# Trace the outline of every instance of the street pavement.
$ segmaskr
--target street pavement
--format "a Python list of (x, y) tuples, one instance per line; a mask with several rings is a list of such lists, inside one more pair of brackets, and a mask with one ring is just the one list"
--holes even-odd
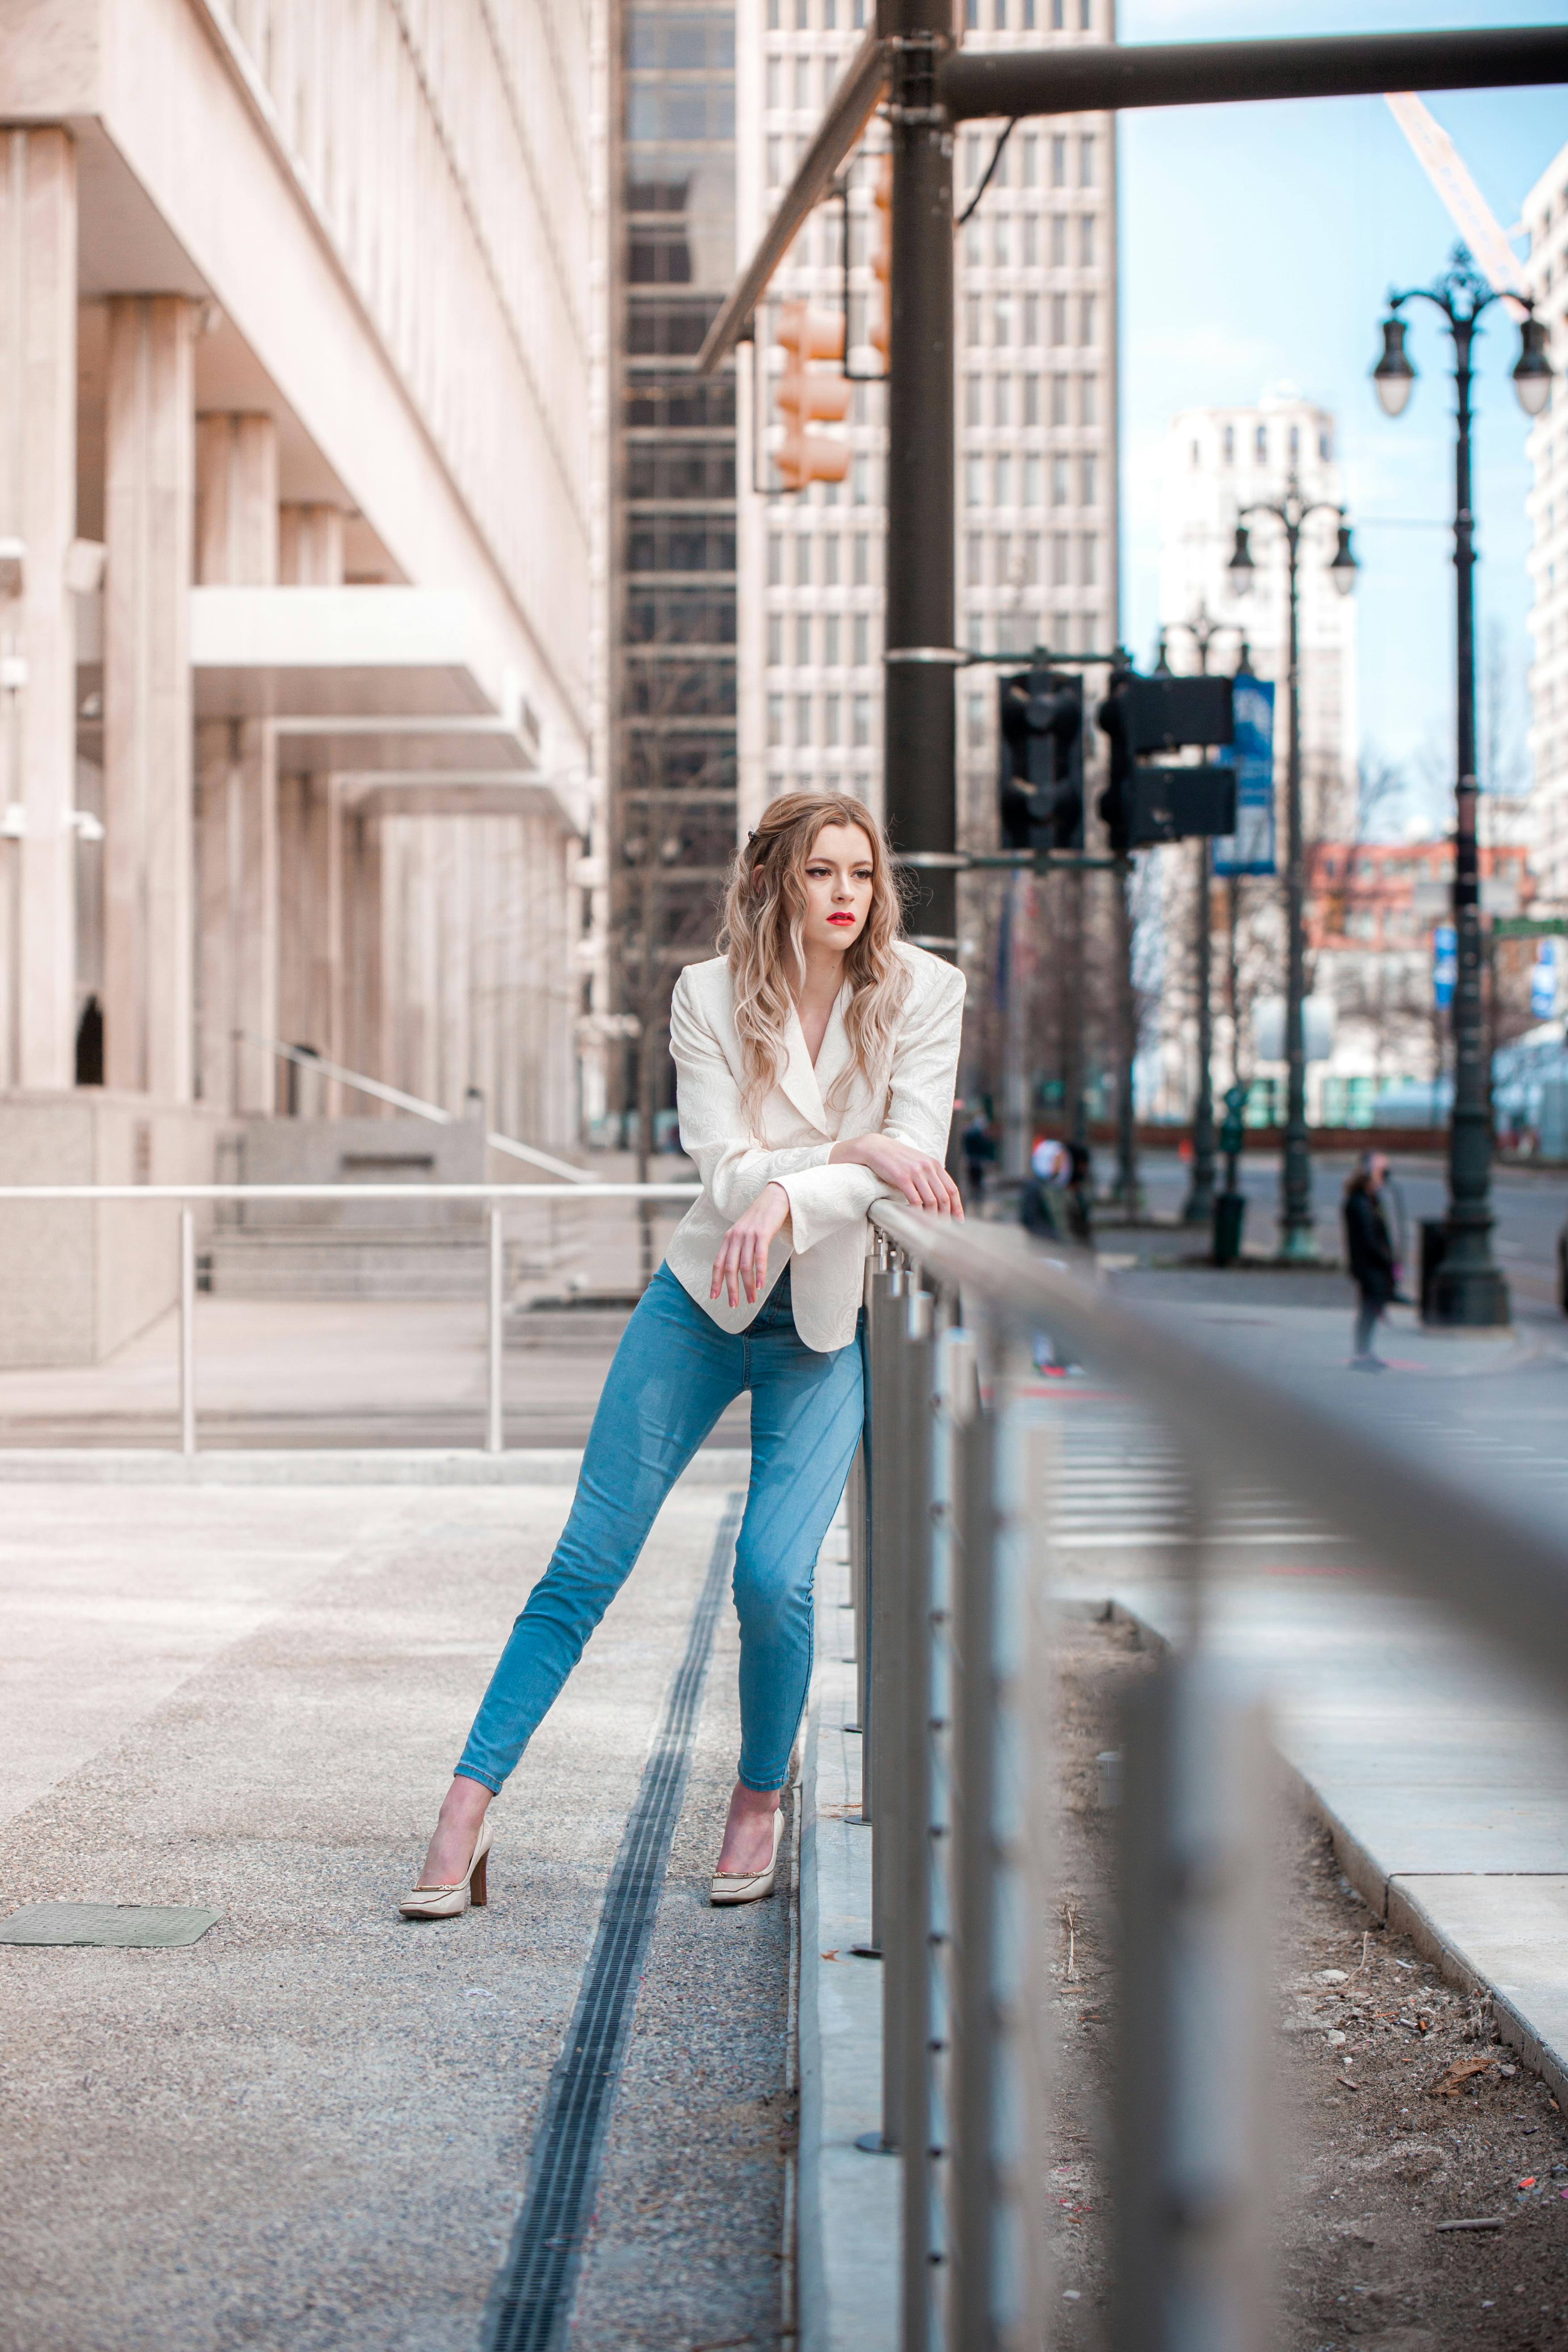
[[(565, 1515), (569, 1488), (137, 1491), (32, 1486), (9, 1489), (0, 1537), (0, 1914), (47, 1901), (206, 1906), (223, 1916), (185, 1949), (0, 1948), (0, 2274), (6, 2281), (0, 2343), (23, 2352), (218, 2352), (250, 2347), (475, 2351), (524, 2190), (531, 2137), (572, 2015), (615, 1858), (730, 1499), (718, 1486), (681, 1488), (499, 1807), (489, 1907), (447, 1924), (408, 1925), (395, 1914), (489, 1665)], [(784, 2168), (788, 1906), (715, 1913), (705, 1900), (737, 1748), (735, 1619), (725, 1605), (691, 1751), (690, 1776), (653, 1928), (571, 2340), (587, 2352), (770, 2339), (778, 2324)]]

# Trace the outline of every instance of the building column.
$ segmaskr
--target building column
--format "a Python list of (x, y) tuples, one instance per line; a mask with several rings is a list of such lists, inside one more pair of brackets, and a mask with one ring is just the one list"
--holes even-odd
[(0, 131), (0, 538), (11, 543), (0, 582), (0, 652), (6, 664), (0, 689), (0, 796), (9, 817), (0, 845), (0, 1086), (52, 1090), (71, 1087), (75, 1073), (75, 618), (66, 562), (75, 530), (78, 282), (76, 157), (73, 141), (64, 130), (46, 128)]
[(109, 301), (106, 427), (104, 666), (105, 918), (105, 1075), (108, 1085), (177, 1104), (192, 1099), (194, 1066), (193, 710), (188, 635), (194, 512), (194, 304), (177, 296), (114, 297)]
[[(343, 883), (343, 820), (331, 776), (289, 775), (279, 781), (280, 890), (279, 1015), (283, 1043), (309, 1046), (325, 1059), (342, 1062)], [(325, 1082), (319, 1105), (324, 1115), (340, 1116), (346, 1107), (337, 1082)]]
[[(279, 887), (276, 734), (269, 722), (249, 719), (204, 722), (196, 730), (196, 833), (199, 905), (196, 1085), (201, 1099), (219, 1108), (254, 1115), (271, 1113), (276, 1098), (275, 1058), (257, 1039), (277, 1036)], [(195, 570), (202, 585), (272, 586), (277, 582), (279, 549), (278, 449), (276, 422), (266, 414), (211, 413), (197, 417), (195, 430)]]
[(279, 509), (279, 577), (283, 584), (304, 586), (339, 586), (344, 582), (344, 518), (341, 509), (330, 504), (288, 503)]

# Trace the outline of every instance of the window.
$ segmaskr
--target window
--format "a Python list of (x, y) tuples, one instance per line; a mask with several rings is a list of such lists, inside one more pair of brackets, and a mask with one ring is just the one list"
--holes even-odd
[(965, 188), (972, 189), (977, 184), (981, 171), (979, 134), (970, 133), (965, 135), (963, 145), (963, 174)]
[(769, 535), (768, 549), (768, 584), (774, 586), (782, 585), (784, 578), (784, 543), (782, 535), (775, 532)]
[(769, 747), (783, 747), (784, 733), (784, 715), (785, 697), (780, 693), (773, 693), (767, 697), (767, 740)]
[(1080, 327), (1079, 341), (1082, 345), (1092, 346), (1096, 339), (1096, 297), (1090, 293), (1080, 296)]
[(1023, 219), (1023, 262), (1026, 267), (1036, 267), (1038, 262), (1038, 218), (1031, 213)]
[(767, 663), (770, 667), (781, 667), (784, 659), (784, 633), (783, 615), (772, 613), (767, 618)]
[(834, 667), (838, 666), (840, 658), (840, 617), (835, 614), (825, 616), (823, 624), (823, 660), (826, 667)]
[(775, 56), (768, 59), (766, 68), (766, 107), (771, 110), (776, 110), (783, 106), (783, 61)]
[(1086, 214), (1080, 216), (1079, 226), (1079, 266), (1093, 268), (1096, 260), (1096, 220), (1093, 215)]
[(1087, 374), (1080, 379), (1079, 393), (1079, 423), (1086, 427), (1094, 427), (1099, 422), (1097, 378)]
[(827, 31), (835, 31), (837, 27), (837, 0), (824, 0), (823, 17), (823, 28)]
[(856, 667), (867, 667), (870, 659), (870, 641), (869, 616), (861, 613), (853, 617), (853, 661)]
[(804, 533), (796, 537), (795, 544), (795, 585), (799, 586), (809, 586), (812, 577), (812, 540)]
[(974, 294), (965, 297), (965, 343), (972, 348), (979, 347), (982, 342), (982, 307), (980, 298)]
[(798, 58), (795, 60), (793, 102), (795, 110), (802, 111), (808, 110), (811, 104), (809, 83), (809, 60), (804, 58)]
[(823, 738), (825, 745), (837, 748), (840, 740), (840, 718), (841, 698), (835, 693), (824, 697), (823, 714)]
[(1080, 501), (1083, 505), (1091, 507), (1096, 503), (1097, 479), (1096, 457), (1091, 454), (1084, 454), (1080, 460), (1081, 478), (1080, 486)]
[(971, 374), (965, 380), (965, 425), (972, 427), (981, 426), (983, 420), (983, 390), (982, 380), (978, 375)]
[(1037, 0), (1023, 0), (1023, 29), (1033, 30), (1037, 28)]
[(969, 266), (978, 268), (984, 266), (983, 226), (981, 219), (977, 216), (971, 219), (966, 226), (964, 236), (964, 259)]
[(1098, 585), (1098, 561), (1099, 541), (1097, 534), (1083, 535), (1080, 549), (1080, 583), (1087, 588)]
[(1064, 268), (1067, 265), (1068, 244), (1068, 224), (1066, 215), (1058, 214), (1051, 216), (1051, 267)]
[(858, 454), (853, 460), (852, 481), (853, 501), (856, 505), (870, 504), (870, 457)]
[(822, 543), (824, 562), (823, 578), (825, 586), (836, 586), (839, 584), (840, 570), (840, 541), (837, 533), (826, 536)]
[(996, 426), (1005, 428), (1011, 425), (1011, 378), (1006, 375), (998, 375), (994, 383), (994, 422)]
[(1023, 309), (1023, 344), (1029, 348), (1037, 347), (1040, 338), (1040, 300), (1038, 296), (1031, 293), (1025, 296)]
[(1051, 0), (1051, 25), (1053, 30), (1062, 30), (1065, 26), (1065, 18), (1066, 0)]
[(869, 551), (871, 543), (867, 533), (857, 533), (854, 540), (854, 585), (862, 586), (869, 584), (870, 573)]
[(978, 0), (965, 0), (965, 26), (967, 30), (979, 30), (979, 14)]
[(1053, 584), (1058, 587), (1065, 587), (1068, 582), (1068, 541), (1065, 533), (1056, 533), (1052, 541), (1052, 575)]
[(1079, 16), (1079, 23), (1080, 30), (1089, 31), (1092, 29), (1093, 21), (1092, 9), (1092, 0), (1080, 0)]
[(1039, 533), (1030, 533), (1024, 540), (1024, 578), (1026, 585), (1034, 586), (1040, 584), (1042, 541)]
[(782, 185), (784, 174), (784, 142), (777, 135), (769, 137), (766, 143), (767, 163), (767, 175), (770, 187), (776, 189)]
[(1066, 456), (1058, 455), (1052, 458), (1052, 505), (1064, 506), (1068, 503), (1068, 461)]
[(971, 588), (979, 587), (983, 583), (984, 540), (979, 533), (972, 532), (965, 537), (965, 585)]
[(1026, 188), (1035, 188), (1038, 184), (1038, 139), (1034, 132), (1025, 134), (1023, 142), (1023, 185)]
[[(1051, 139), (1051, 185), (1057, 188), (1065, 188), (1068, 184), (1068, 139), (1062, 135), (1053, 135)], [(1054, 5), (1059, 6), (1061, 0), (1054, 0)]]
[(1319, 432), (1319, 455), (1321, 459), (1326, 462), (1331, 458), (1332, 451), (1331, 431), (1324, 426)]
[(1290, 460), (1293, 466), (1299, 461), (1300, 438), (1299, 425), (1291, 424), (1289, 433), (1289, 448)]
[(1068, 378), (1064, 374), (1057, 374), (1052, 380), (1051, 424), (1055, 426), (1067, 426), (1068, 420)]
[(1006, 0), (994, 0), (994, 29), (1005, 32), (1007, 28), (1007, 10)]
[(965, 698), (966, 723), (966, 745), (971, 751), (979, 751), (985, 749), (987, 705), (986, 698), (983, 694), (972, 693)]
[(984, 461), (980, 457), (971, 455), (964, 459), (964, 502), (967, 507), (979, 508), (984, 504)]
[(1039, 507), (1043, 502), (1043, 460), (1038, 455), (1029, 454), (1024, 459), (1024, 487), (1023, 504), (1027, 507)]
[(1222, 443), (1223, 463), (1227, 467), (1233, 465), (1235, 455), (1235, 429), (1233, 425), (1228, 424), (1224, 427)]
[(994, 543), (994, 581), (998, 588), (1005, 588), (1011, 584), (1011, 537), (1005, 531), (997, 533)]
[(1268, 446), (1267, 428), (1262, 423), (1256, 427), (1255, 448), (1257, 461), (1260, 464), (1267, 463)]
[(994, 461), (995, 503), (999, 508), (1011, 506), (1013, 479), (1011, 457), (1006, 454), (999, 454)]
[(1092, 135), (1081, 137), (1079, 143), (1079, 185), (1084, 188), (1091, 188), (1095, 184), (1095, 161), (1096, 141)]
[(812, 622), (810, 614), (802, 614), (795, 615), (795, 658), (797, 666), (809, 667), (812, 661)]
[(1026, 426), (1036, 426), (1041, 423), (1040, 378), (1034, 373), (1024, 378), (1024, 411), (1023, 421)]
[(1012, 300), (1010, 295), (999, 294), (994, 299), (994, 338), (995, 348), (1007, 348), (1011, 341), (1012, 321)]
[(1190, 443), (1190, 466), (1192, 470), (1199, 470), (1201, 463), (1201, 446), (1198, 438), (1194, 436)]
[(868, 749), (871, 741), (871, 698), (866, 694), (858, 694), (852, 698), (852, 740), (855, 749)]
[(781, 0), (768, 0), (767, 17), (768, 30), (774, 31), (781, 29)]
[(809, 30), (809, 0), (795, 0), (795, 30)]
[(994, 267), (1003, 268), (1009, 266), (1011, 257), (1010, 242), (1010, 219), (1006, 214), (996, 214), (993, 220), (993, 262)]
[(1051, 299), (1051, 340), (1054, 346), (1065, 346), (1068, 340), (1068, 298), (1064, 295), (1053, 295)]
[(812, 740), (811, 724), (812, 720), (812, 696), (803, 693), (795, 697), (795, 744), (797, 749), (809, 748)]

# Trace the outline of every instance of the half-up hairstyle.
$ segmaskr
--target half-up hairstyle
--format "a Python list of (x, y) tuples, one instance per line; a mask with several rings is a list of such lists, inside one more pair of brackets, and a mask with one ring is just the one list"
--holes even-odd
[(804, 982), (804, 921), (807, 904), (805, 870), (820, 833), (828, 825), (859, 828), (871, 845), (872, 896), (867, 922), (843, 960), (853, 994), (845, 1017), (853, 1058), (829, 1093), (837, 1097), (856, 1070), (875, 1091), (890, 1065), (897, 1020), (909, 987), (909, 970), (895, 950), (903, 923), (890, 856), (879, 823), (861, 802), (847, 795), (800, 792), (783, 795), (769, 804), (747, 843), (739, 850), (726, 891), (717, 946), (727, 960), (733, 984), (733, 1016), (746, 1070), (742, 1099), (753, 1120), (786, 1062), (785, 1028), (795, 1001), (792, 985)]

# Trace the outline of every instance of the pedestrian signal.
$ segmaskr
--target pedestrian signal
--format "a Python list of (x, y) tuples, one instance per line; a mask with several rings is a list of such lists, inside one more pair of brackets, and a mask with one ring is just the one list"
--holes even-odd
[(1068, 851), (1082, 849), (1084, 835), (1083, 682), (1079, 673), (1033, 669), (1004, 676), (998, 680), (1001, 758), (1000, 790), (1002, 831), (1006, 845), (1016, 850)]
[(814, 368), (813, 361), (844, 359), (845, 323), (841, 315), (814, 311), (804, 302), (790, 302), (780, 308), (777, 339), (786, 353), (785, 368), (776, 382), (775, 402), (785, 432), (782, 444), (773, 454), (784, 489), (798, 492), (814, 480), (840, 482), (847, 472), (850, 454), (847, 444), (839, 437), (809, 432), (808, 425), (816, 420), (842, 421), (848, 410), (851, 384), (841, 375)]

